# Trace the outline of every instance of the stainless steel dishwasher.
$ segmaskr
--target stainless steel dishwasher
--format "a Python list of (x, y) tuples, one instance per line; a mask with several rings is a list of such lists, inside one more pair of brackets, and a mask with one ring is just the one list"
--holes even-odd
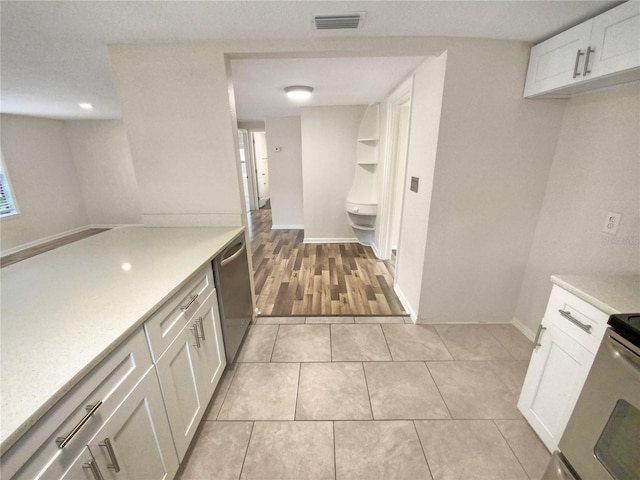
[(221, 318), (222, 333), (228, 365), (233, 362), (246, 332), (254, 311), (251, 289), (250, 275), (244, 231), (219, 255), (213, 260), (215, 283)]

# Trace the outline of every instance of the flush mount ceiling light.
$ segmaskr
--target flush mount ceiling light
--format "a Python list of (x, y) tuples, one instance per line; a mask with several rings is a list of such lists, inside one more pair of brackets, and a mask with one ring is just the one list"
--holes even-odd
[(89, 110), (93, 109), (93, 105), (90, 103), (79, 103), (78, 106), (83, 109), (85, 110)]
[(286, 95), (291, 99), (297, 100), (301, 100), (308, 99), (313, 91), (313, 88), (309, 86), (296, 85), (294, 86), (289, 86), (284, 88)]

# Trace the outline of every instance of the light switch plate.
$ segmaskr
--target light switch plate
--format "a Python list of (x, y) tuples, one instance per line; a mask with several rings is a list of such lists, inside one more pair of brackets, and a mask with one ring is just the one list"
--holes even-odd
[(419, 178), (417, 177), (411, 177), (410, 188), (410, 190), (414, 192), (418, 192)]
[(280, 152), (282, 151), (282, 147), (280, 146), (275, 146), (274, 150), (276, 151), (274, 152)]
[(621, 213), (609, 212), (608, 211), (602, 231), (609, 234), (615, 235), (617, 232), (621, 217)]

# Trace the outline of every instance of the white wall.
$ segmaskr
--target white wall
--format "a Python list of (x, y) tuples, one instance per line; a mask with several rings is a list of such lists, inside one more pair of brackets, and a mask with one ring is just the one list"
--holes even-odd
[(227, 59), (211, 44), (191, 44), (127, 45), (112, 46), (109, 50), (113, 78), (130, 144), (132, 157), (140, 192), (144, 223), (150, 225), (242, 225), (244, 213), (235, 114), (232, 88), (227, 77)]
[(562, 120), (565, 103), (561, 100), (523, 100), (522, 94), (529, 54), (528, 45), (511, 42), (485, 43), (477, 40), (455, 55), (448, 54), (443, 102), (428, 229), (419, 312), (420, 320), (428, 322), (510, 322), (514, 312)]
[(265, 130), (265, 122), (259, 122), (255, 121), (247, 122), (238, 121), (237, 128), (240, 129), (244, 129), (249, 131), (256, 130), (260, 131), (261, 130)]
[(305, 241), (315, 242), (320, 241), (335, 242), (356, 240), (353, 231), (348, 221), (345, 204), (346, 198), (353, 181), (356, 161), (357, 136), (361, 119), (367, 106), (354, 106), (306, 107), (301, 109), (304, 221)]
[[(416, 69), (414, 77), (406, 173), (405, 190), (400, 237), (396, 267), (396, 290), (414, 320), (421, 312), (420, 300), (423, 277), (423, 268), (431, 205), (433, 176), (437, 157), (438, 137), (440, 125), (440, 117), (447, 62), (446, 53), (438, 57), (430, 57)], [(419, 190), (415, 192), (409, 190), (409, 181), (411, 176), (419, 177)]]
[[(271, 197), (272, 221), (273, 228), (287, 228), (300, 229), (304, 228), (302, 163), (301, 128), (301, 119), (298, 115), (289, 117), (270, 118), (265, 121), (267, 146), (269, 159), (269, 170)], [(276, 146), (282, 149), (278, 152), (274, 151)]]
[[(548, 183), (514, 317), (534, 333), (542, 318), (551, 288), (549, 277), (553, 274), (601, 274), (640, 273), (640, 86), (634, 85), (578, 96), (568, 101)], [(602, 232), (606, 214), (611, 211), (623, 214), (617, 235), (613, 236)]]
[(77, 171), (89, 222), (94, 225), (131, 224), (142, 224), (140, 200), (128, 142), (122, 121), (118, 120), (97, 120), (95, 121), (65, 121), (67, 137), (72, 157)]
[(1, 133), (2, 149), (20, 214), (16, 216), (1, 219), (1, 247), (3, 252), (41, 239), (84, 227), (88, 222), (79, 181), (66, 138), (65, 125), (64, 121), (2, 114), (1, 119), (2, 124)]

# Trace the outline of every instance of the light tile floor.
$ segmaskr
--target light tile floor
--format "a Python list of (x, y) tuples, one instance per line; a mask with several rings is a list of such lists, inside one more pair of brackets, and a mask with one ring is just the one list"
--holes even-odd
[(413, 325), (405, 317), (261, 317), (250, 328), (236, 364), (228, 367), (178, 475), (181, 480), (229, 479), (290, 480), (316, 479), (359, 480), (423, 480), (517, 480), (540, 479), (550, 455), (515, 407), (533, 344), (511, 325)]

